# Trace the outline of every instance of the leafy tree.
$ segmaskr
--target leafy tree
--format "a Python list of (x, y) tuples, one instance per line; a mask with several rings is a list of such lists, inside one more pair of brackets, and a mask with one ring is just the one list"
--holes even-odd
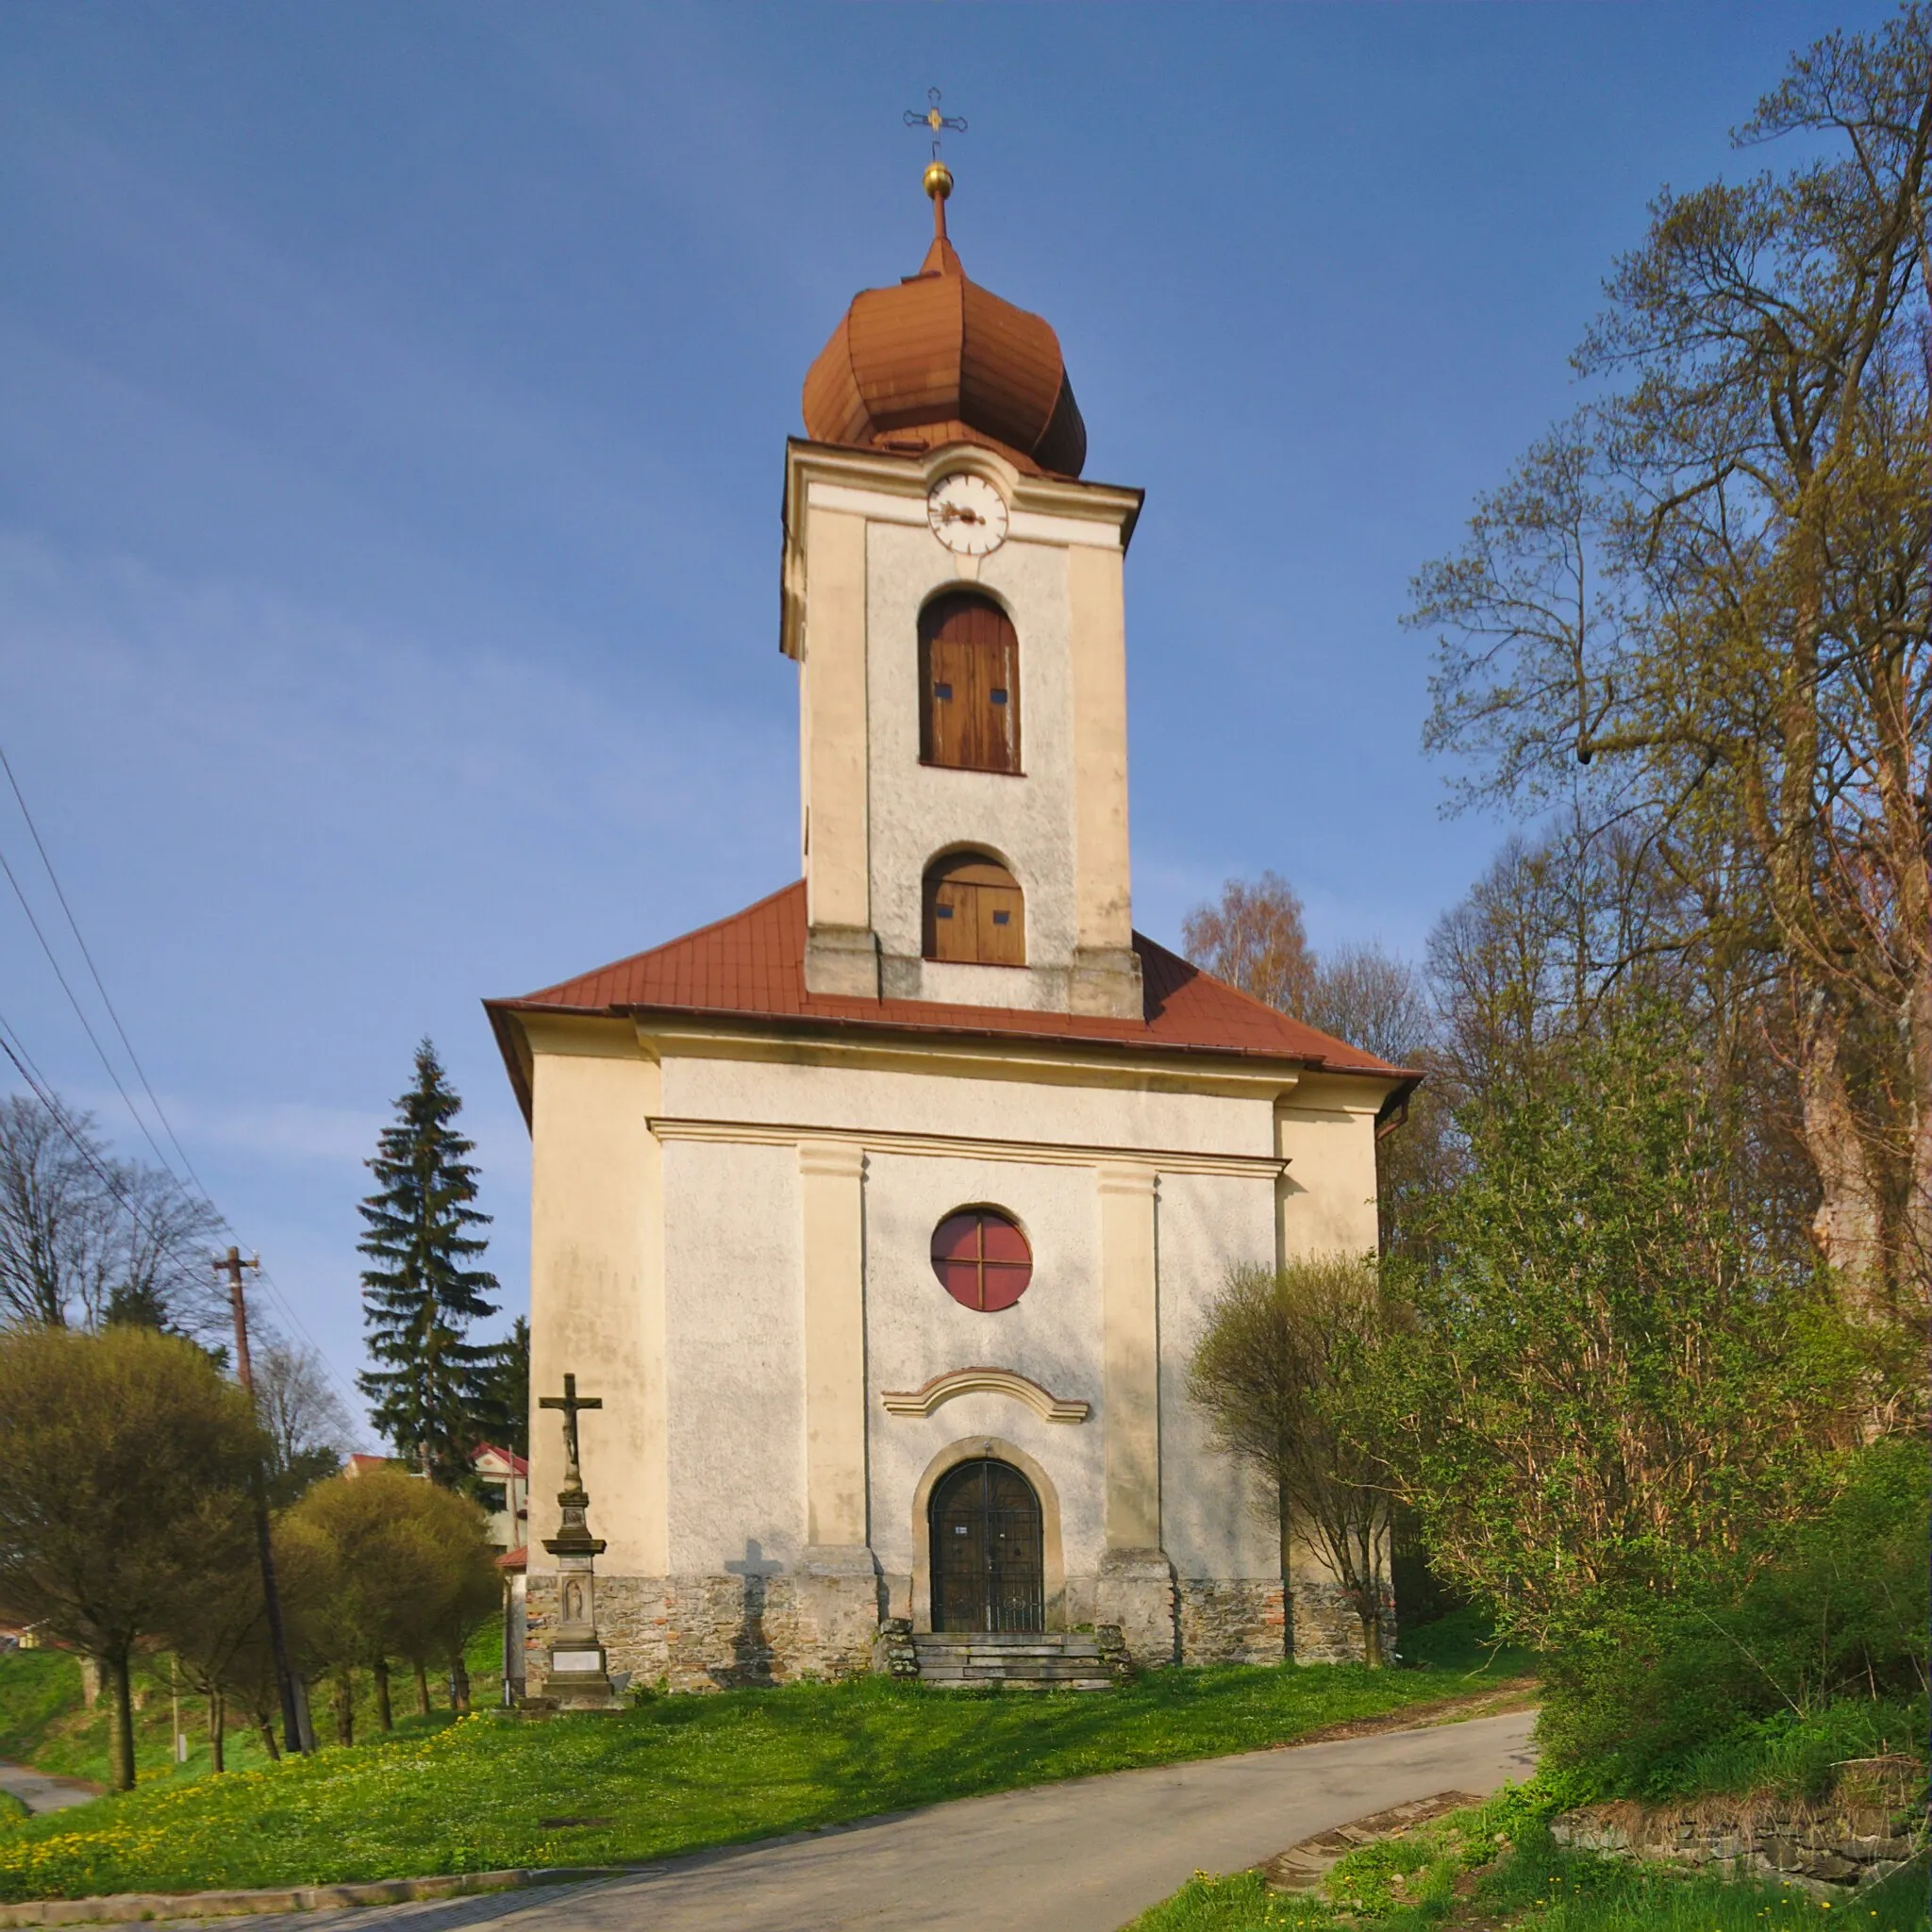
[(1609, 1607), (1633, 1597), (1672, 1595), (1700, 1566), (1803, 1514), (1822, 1493), (1823, 1448), (1848, 1415), (1857, 1358), (1826, 1302), (1807, 1278), (1771, 1273), (1732, 1215), (1710, 1106), (1687, 1067), (1692, 1050), (1666, 1010), (1645, 1004), (1541, 1069), (1537, 1079), (1466, 1113), (1472, 1170), (1442, 1204), (1434, 1234), (1435, 1266), (1405, 1269), (1415, 1325), (1386, 1356), (1380, 1402), (1396, 1491), (1420, 1517), (1438, 1574), (1491, 1605), (1502, 1627), (1543, 1648), (1582, 1641)]
[(1932, 11), (1915, 0), (1874, 36), (1832, 35), (1803, 54), (1737, 137), (1740, 146), (1797, 135), (1815, 156), (1788, 172), (1658, 196), (1646, 238), (1611, 274), (1608, 308), (1577, 357), (1605, 394), (1530, 450), (1514, 476), (1478, 503), (1465, 548), (1419, 575), (1413, 620), (1442, 634), (1429, 741), (1474, 760), (1466, 793), (1535, 808), (1574, 800), (1597, 829), (1622, 824), (1645, 858), (1637, 881), (1668, 880), (1673, 918), (1620, 956), (1633, 961), (1671, 945), (1723, 976), (1757, 958), (1775, 962), (1766, 1035), (1790, 1046), (1798, 1127), (1816, 1180), (1815, 1236), (1848, 1307), (1872, 1320), (1924, 1310), (1932, 1252), (1932, 536), (1927, 364), (1921, 337), (1926, 307), (1925, 175), (1932, 134)]
[(1391, 1317), (1372, 1265), (1356, 1257), (1337, 1255), (1298, 1259), (1278, 1270), (1238, 1264), (1212, 1304), (1189, 1366), (1190, 1397), (1209, 1418), (1222, 1446), (1265, 1476), (1275, 1497), (1284, 1591), (1291, 1587), (1296, 1541), (1312, 1541), (1360, 1622), (1367, 1663), (1382, 1663), (1384, 1618), (1391, 1604), (1387, 1577), (1390, 1517), (1381, 1450), (1363, 1392)]
[(250, 1560), (226, 1569), (211, 1568), (168, 1618), (165, 1640), (190, 1687), (206, 1700), (212, 1772), (225, 1773), (228, 1699), (239, 1684), (244, 1686), (243, 1708), (255, 1710), (252, 1663), (258, 1655), (268, 1667), (258, 1721), (265, 1736), (274, 1739), (273, 1714), (279, 1700), (279, 1686), (275, 1678), (259, 1563)]
[(114, 1327), (95, 1336), (34, 1324), (0, 1332), (0, 1606), (100, 1660), (114, 1700), (115, 1785), (125, 1790), (135, 1782), (129, 1664), (138, 1644), (168, 1635), (212, 1577), (229, 1577), (256, 1561), (247, 1483), (260, 1440), (249, 1399), (188, 1341), (141, 1327)]
[[(301, 1552), (296, 1564), (306, 1582), (305, 1629), (316, 1659), (338, 1675), (339, 1689), (351, 1669), (368, 1670), (375, 1689), (378, 1725), (387, 1732), (392, 1725), (391, 1672), (398, 1661), (416, 1666), (420, 1691), (425, 1666), (445, 1667), (498, 1603), (500, 1590), (484, 1518), (475, 1505), (449, 1491), (395, 1468), (319, 1482), (284, 1516), (281, 1540)], [(339, 1732), (345, 1729), (346, 1706), (338, 1700)]]
[(488, 1245), (477, 1232), (491, 1218), (476, 1208), (476, 1168), (467, 1159), (475, 1145), (452, 1125), (461, 1105), (426, 1038), (415, 1053), (415, 1085), (396, 1102), (397, 1124), (384, 1130), (371, 1166), (379, 1189), (359, 1206), (367, 1229), (358, 1249), (374, 1263), (361, 1275), (369, 1352), (378, 1366), (358, 1377), (376, 1425), (405, 1457), (446, 1486), (462, 1482), (477, 1435), (475, 1418), (488, 1388), (493, 1350), (465, 1339), (472, 1323), (497, 1311), (486, 1295), (496, 1288), (495, 1276), (473, 1265)]

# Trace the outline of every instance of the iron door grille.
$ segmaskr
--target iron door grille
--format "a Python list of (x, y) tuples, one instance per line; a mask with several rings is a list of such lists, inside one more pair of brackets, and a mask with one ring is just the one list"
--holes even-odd
[(1020, 1472), (1002, 1462), (988, 1459), (963, 1464), (949, 1474), (935, 1493), (930, 1514), (934, 1630), (944, 1632), (1037, 1632), (1043, 1626), (1043, 1550), (1041, 1508), (1033, 1489)]

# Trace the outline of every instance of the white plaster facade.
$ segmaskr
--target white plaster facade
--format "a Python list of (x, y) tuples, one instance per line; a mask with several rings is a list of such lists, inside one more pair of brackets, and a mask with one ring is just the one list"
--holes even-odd
[[(604, 1406), (583, 1422), (583, 1458), (612, 1667), (684, 1685), (862, 1667), (882, 1619), (930, 1622), (926, 1501), (940, 1474), (963, 1458), (990, 1455), (1024, 1473), (1042, 1504), (1046, 1626), (1120, 1624), (1141, 1662), (1282, 1654), (1286, 1609), (1272, 1505), (1210, 1441), (1186, 1392), (1187, 1359), (1230, 1264), (1375, 1244), (1375, 1125), (1406, 1077), (1313, 1035), (1305, 1045), (1168, 1041), (1154, 1024), (1131, 924), (1126, 810), (1124, 561), (1138, 493), (1021, 473), (991, 451), (956, 446), (915, 458), (793, 442), (788, 458), (784, 648), (800, 665), (805, 936), (791, 1006), (729, 1011), (713, 993), (630, 1001), (567, 988), (491, 1008), (533, 1134), (532, 1377), (541, 1394), (569, 1373)], [(1022, 773), (941, 770), (919, 761), (918, 617), (929, 597), (966, 584), (1000, 602), (1020, 639)], [(935, 855), (960, 846), (997, 856), (1025, 891), (1025, 966), (941, 966), (921, 959), (921, 876)], [(1035, 1272), (1017, 1306), (982, 1314), (949, 1298), (928, 1258), (935, 1225), (963, 1205), (996, 1206), (1027, 1235)], [(961, 466), (992, 479), (1011, 505), (1008, 541), (979, 561), (953, 556), (926, 525), (927, 485)], [(532, 1417), (531, 1677), (541, 1679), (549, 1499), (563, 1484), (558, 1430)], [(927, 1407), (912, 1395), (963, 1370), (1006, 1372)], [(1017, 1016), (1004, 1035), (973, 1009)]]

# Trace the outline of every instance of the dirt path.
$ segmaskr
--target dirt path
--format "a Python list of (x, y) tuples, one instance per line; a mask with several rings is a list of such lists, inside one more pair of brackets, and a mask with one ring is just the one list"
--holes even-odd
[(35, 1815), (82, 1805), (100, 1794), (100, 1788), (81, 1780), (59, 1777), (9, 1762), (0, 1761), (0, 1789), (19, 1799)]

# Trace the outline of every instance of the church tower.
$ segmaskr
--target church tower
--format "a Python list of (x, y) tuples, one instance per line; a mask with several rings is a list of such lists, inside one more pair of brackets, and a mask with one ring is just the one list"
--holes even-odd
[(806, 987), (813, 993), (1140, 1019), (1144, 998), (1132, 938), (1127, 804), (1124, 563), (1141, 492), (1081, 480), (1087, 435), (1052, 327), (971, 281), (946, 234), (950, 172), (938, 160), (925, 172), (936, 233), (920, 271), (895, 286), (860, 292), (806, 376), (805, 438), (788, 444), (782, 648), (800, 664), (802, 844), (808, 905)]

